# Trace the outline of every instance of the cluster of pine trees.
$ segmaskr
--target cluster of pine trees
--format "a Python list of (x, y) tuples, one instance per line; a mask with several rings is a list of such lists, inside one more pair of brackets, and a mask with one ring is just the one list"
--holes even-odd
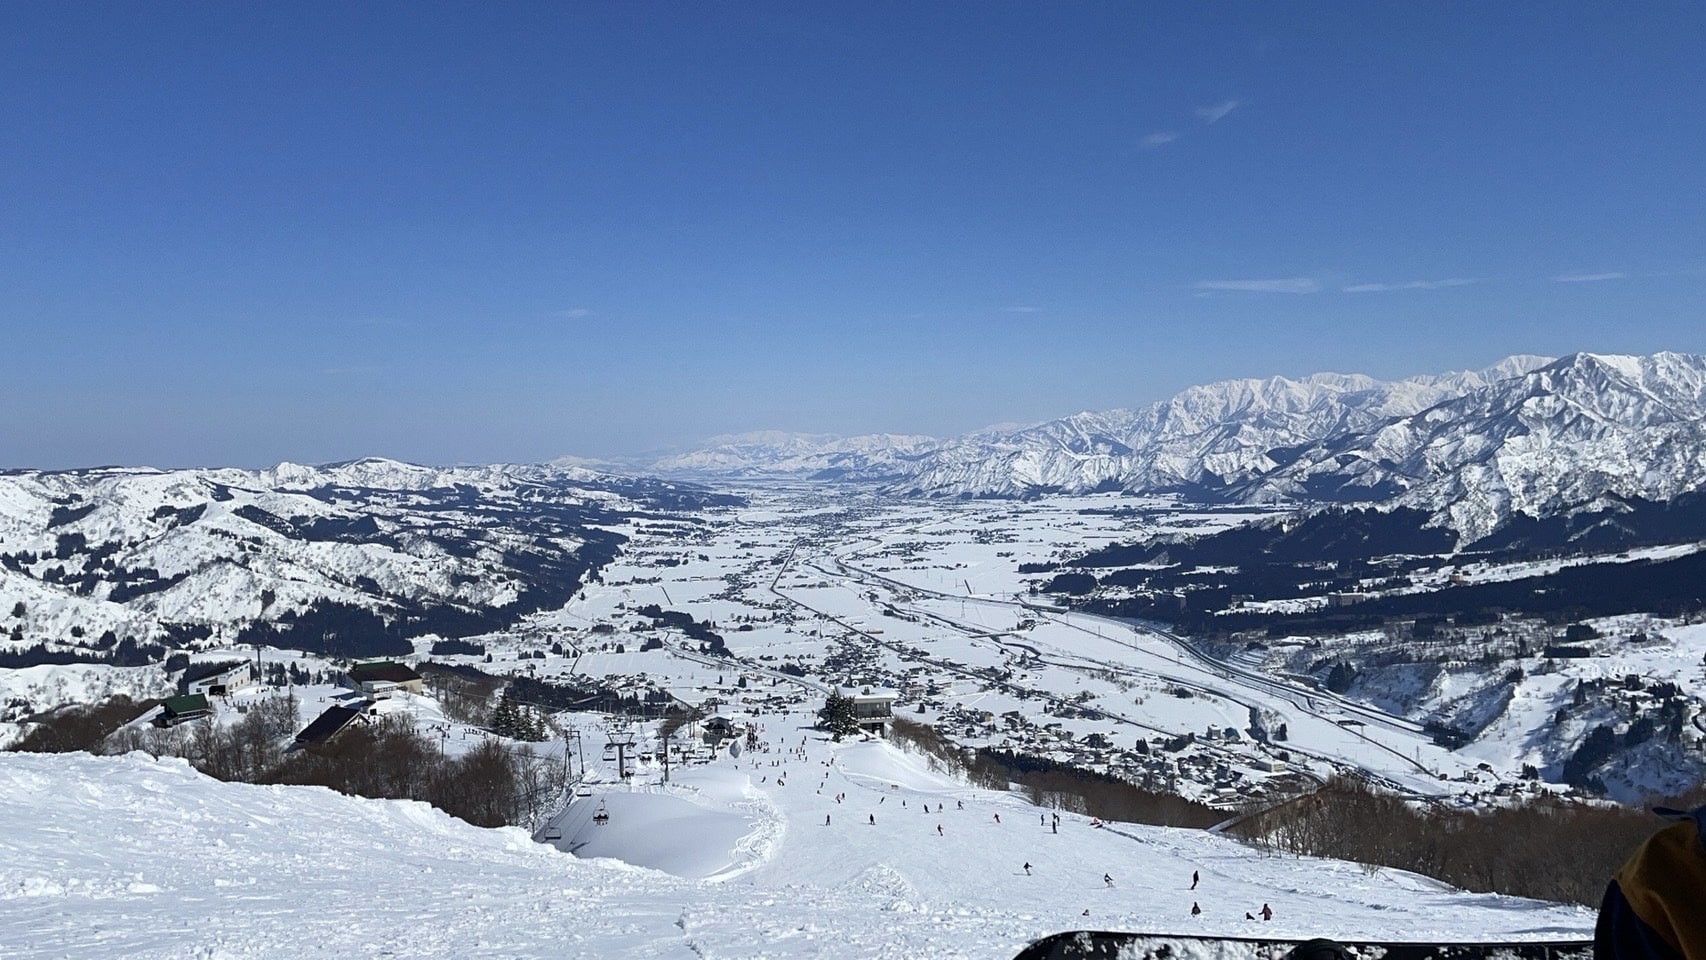
[(515, 701), (506, 688), (498, 705), (493, 711), (488, 725), (492, 732), (512, 740), (531, 742), (542, 742), (549, 739), (550, 735), (543, 714), (532, 706)]

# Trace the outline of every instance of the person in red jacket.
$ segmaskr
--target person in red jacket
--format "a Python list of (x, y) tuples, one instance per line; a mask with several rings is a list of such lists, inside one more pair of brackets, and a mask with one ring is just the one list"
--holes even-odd
[(1649, 838), (1611, 880), (1604, 895), (1595, 930), (1594, 951), (1595, 960), (1706, 960), (1706, 805), (1687, 813), (1660, 808), (1654, 812), (1678, 822)]

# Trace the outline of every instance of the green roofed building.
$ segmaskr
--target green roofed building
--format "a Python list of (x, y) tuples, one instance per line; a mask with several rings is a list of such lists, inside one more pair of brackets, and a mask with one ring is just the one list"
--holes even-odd
[(206, 696), (198, 693), (177, 696), (166, 699), (162, 705), (162, 712), (157, 722), (162, 726), (168, 727), (209, 716), (211, 712), (210, 704)]

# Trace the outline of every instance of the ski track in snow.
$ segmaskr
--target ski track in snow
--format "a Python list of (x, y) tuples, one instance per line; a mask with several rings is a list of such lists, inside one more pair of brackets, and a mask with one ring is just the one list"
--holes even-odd
[[(420, 803), (349, 798), (320, 788), (251, 786), (213, 782), (176, 760), (0, 753), (0, 942), (18, 958), (104, 956), (234, 958), (287, 957), (1009, 957), (1030, 939), (1059, 930), (1094, 927), (1183, 934), (1467, 939), (1584, 937), (1593, 919), (1586, 909), (1454, 891), (1426, 878), (1329, 861), (1267, 856), (1205, 832), (1121, 825), (1117, 835), (1067, 813), (1055, 835), (1020, 796), (979, 790), (931, 771), (922, 759), (881, 742), (833, 745), (812, 736), (798, 757), (801, 719), (771, 718), (772, 750), (679, 770), (669, 788), (604, 784), (577, 805), (609, 801), (611, 824), (578, 829), (604, 833), (606, 849), (674, 850), (660, 865), (694, 876), (570, 856), (515, 829), (476, 829)], [(625, 800), (649, 795), (686, 803), (655, 819)], [(733, 816), (750, 826), (738, 836), (703, 829), (702, 818)], [(1241, 920), (1266, 901), (1278, 912), (1272, 924)], [(1192, 869), (1204, 875), (1200, 890), (1188, 890)], [(1189, 917), (1193, 900), (1203, 903), (1204, 917)]]

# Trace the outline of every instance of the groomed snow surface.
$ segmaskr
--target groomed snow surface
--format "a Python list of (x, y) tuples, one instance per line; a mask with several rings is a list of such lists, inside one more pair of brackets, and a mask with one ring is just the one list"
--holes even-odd
[[(792, 720), (773, 716), (762, 735), (770, 748), (674, 771), (672, 783), (599, 784), (561, 816), (555, 846), (536, 842), (520, 829), (479, 830), (420, 803), (349, 798), (320, 788), (247, 786), (204, 779), (179, 760), (0, 753), (0, 952), (9, 957), (337, 957), (1004, 958), (1045, 933), (1082, 927), (1202, 935), (1406, 939), (1568, 939), (1588, 936), (1593, 917), (1586, 909), (1454, 891), (1424, 877), (1336, 862), (1268, 856), (1203, 832), (1122, 825), (1101, 828), (1064, 813), (1056, 834), (1020, 796), (970, 788), (884, 742), (830, 744)], [(1276, 911), (1272, 923), (1242, 919), (1265, 903)]]

